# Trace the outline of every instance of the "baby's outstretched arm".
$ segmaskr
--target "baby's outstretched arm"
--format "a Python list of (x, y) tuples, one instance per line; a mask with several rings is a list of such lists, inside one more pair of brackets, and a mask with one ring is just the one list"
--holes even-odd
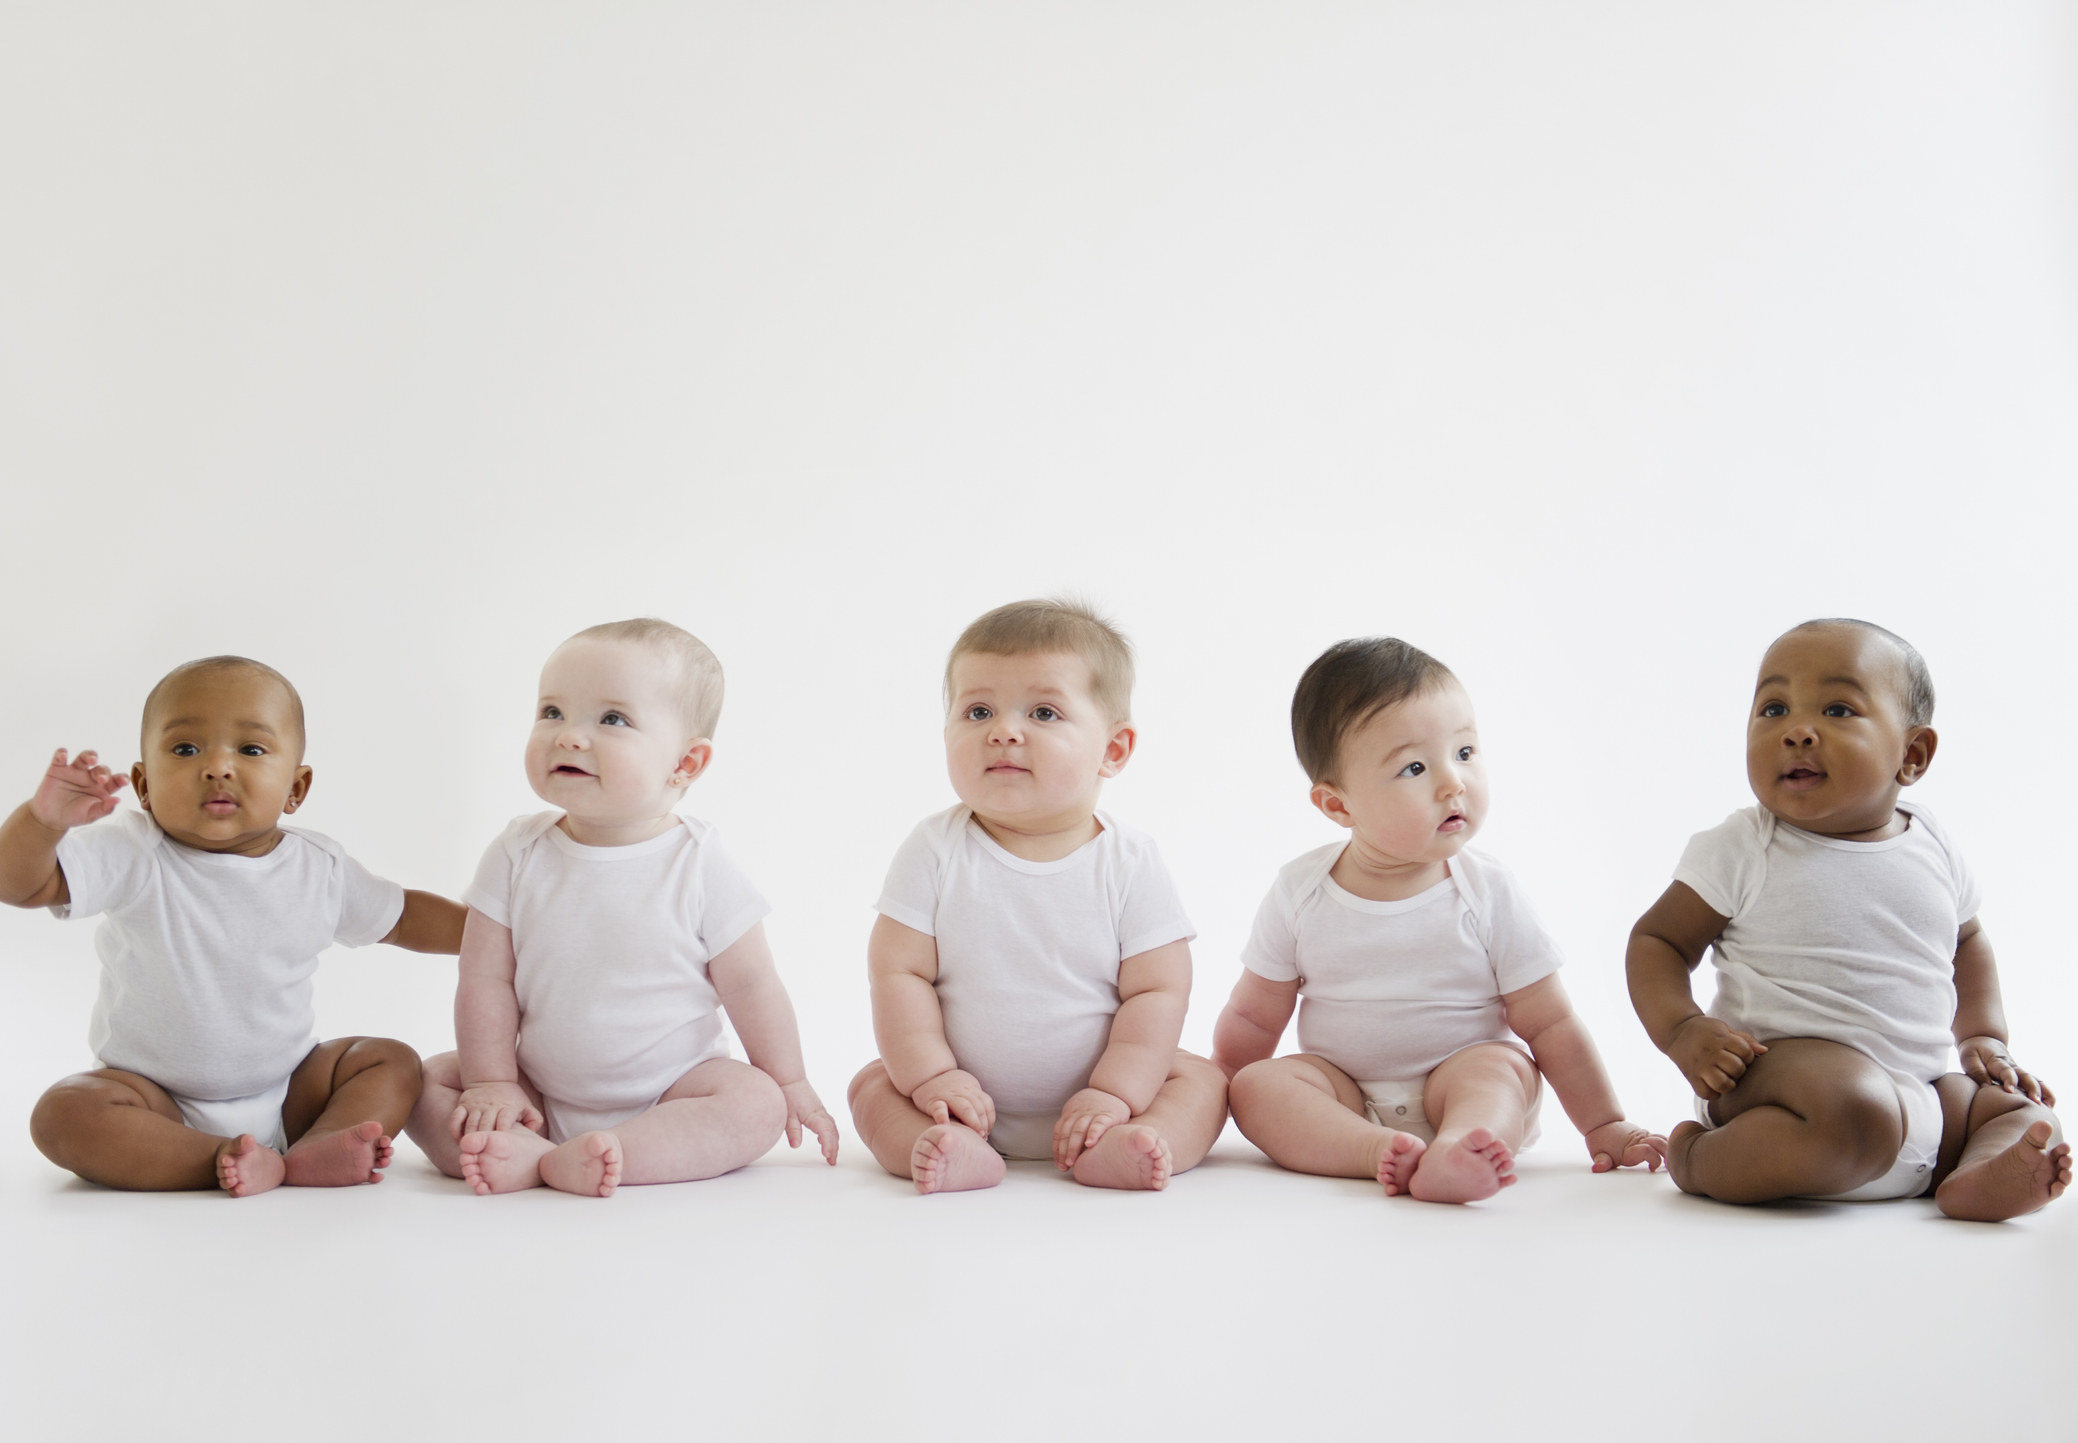
[(1978, 919), (1974, 917), (1960, 927), (1954, 965), (1957, 1005), (1953, 1029), (1964, 1073), (1982, 1086), (1993, 1086), (2052, 1107), (2055, 1095), (2045, 1083), (2016, 1066), (2007, 1049), (2007, 1029), (1993, 951)]
[(421, 953), (456, 955), (461, 949), (467, 911), (461, 904), (435, 894), (407, 889), (404, 894), (404, 907), (395, 926), (381, 941), (386, 944)]
[(838, 1127), (806, 1079), (794, 1010), (776, 968), (760, 922), (709, 962), (709, 975), (752, 1064), (778, 1084), (787, 1106), (786, 1133), (790, 1147), (800, 1147), (804, 1126), (816, 1136), (826, 1162), (835, 1164), (838, 1148)]
[(546, 1121), (520, 1085), (516, 1051), (520, 1011), (515, 989), (516, 957), (510, 930), (469, 907), (461, 941), (455, 1022), (462, 1087), (460, 1098), (448, 1121), (449, 1132), (458, 1140), (467, 1134), (524, 1127), (546, 1135)]
[(59, 748), (32, 798), (14, 811), (0, 826), (0, 901), (27, 908), (64, 904), (70, 898), (56, 852), (58, 841), (72, 828), (94, 822), (113, 811), (125, 779), (99, 763), (97, 754), (90, 749), (69, 760), (66, 749)]
[(1642, 1164), (1655, 1171), (1666, 1159), (1666, 1139), (1626, 1120), (1596, 1047), (1556, 974), (1551, 974), (1502, 998), (1510, 1027), (1526, 1043), (1571, 1120), (1583, 1134), (1596, 1172)]
[(1272, 981), (1245, 967), (1215, 1025), (1213, 1061), (1230, 1080), (1244, 1067), (1272, 1056), (1297, 1005), (1299, 981)]
[(1755, 1057), (1769, 1050), (1757, 1039), (1705, 1014), (1693, 999), (1689, 975), (1730, 920), (1712, 910), (1692, 888), (1676, 881), (1634, 926), (1627, 953), (1627, 979), (1634, 1007), (1654, 1044), (1674, 1061), (1699, 1097), (1710, 1098), (1731, 1092)]

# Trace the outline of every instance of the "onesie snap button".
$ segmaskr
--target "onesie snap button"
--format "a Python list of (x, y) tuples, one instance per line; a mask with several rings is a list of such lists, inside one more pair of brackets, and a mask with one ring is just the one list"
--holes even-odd
[(1395, 1109), (1396, 1115), (1404, 1116), (1407, 1111), (1406, 1105), (1398, 1105)]

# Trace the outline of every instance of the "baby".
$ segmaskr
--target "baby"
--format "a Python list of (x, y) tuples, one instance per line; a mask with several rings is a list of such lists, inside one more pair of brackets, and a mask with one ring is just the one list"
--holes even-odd
[(960, 805), (922, 821), (896, 854), (881, 898), (868, 956), (879, 1056), (850, 1085), (851, 1111), (862, 1138), (888, 1173), (910, 1178), (920, 1193), (992, 1187), (1006, 1175), (1004, 1157), (1049, 1158), (1085, 1185), (1156, 1190), (1201, 1160), (1225, 1122), (1223, 1079), (1207, 1061), (1177, 1050), (1191, 982), (1190, 925), (1151, 840), (1096, 810), (1100, 786), (1128, 763), (1137, 737), (1128, 719), (1134, 665), (1126, 638), (1087, 608), (1067, 601), (1025, 601), (997, 608), (966, 628), (947, 660), (947, 768)]
[[(1670, 1172), (1683, 1191), (1741, 1204), (1790, 1197), (1872, 1200), (1926, 1195), (1951, 1217), (1996, 1221), (2039, 1209), (2069, 1186), (2073, 1169), (2046, 1087), (2011, 1061), (1992, 948), (1978, 921), (1978, 886), (1937, 821), (1899, 794), (1925, 774), (1936, 751), (1933, 684), (1919, 652), (1887, 630), (1858, 620), (1807, 621), (1776, 640), (1763, 658), (1747, 725), (1747, 776), (1758, 803), (1690, 841), (1668, 889), (1634, 927), (1627, 955), (1631, 998), (1653, 1042), (1676, 1063), (1698, 1097), (1697, 1118), (1671, 1133)], [(1708, 1013), (1692, 1000), (1689, 974), (1712, 949), (1718, 988)], [(1946, 1070), (1958, 1048), (1963, 1074)]]
[(60, 748), (33, 797), (0, 825), (0, 900), (74, 917), (104, 914), (95, 938), (102, 978), (88, 1037), (99, 1067), (56, 1083), (39, 1099), (30, 1124), (36, 1146), (56, 1164), (100, 1185), (139, 1190), (218, 1188), (241, 1197), (286, 1185), (335, 1186), (379, 1181), (421, 1085), (418, 1056), (401, 1042), (365, 1036), (316, 1041), (311, 977), (325, 947), (383, 942), (422, 952), (456, 953), (464, 914), (457, 903), (373, 877), (326, 836), (278, 825), (310, 795), (302, 703), (293, 686), (270, 666), (222, 655), (176, 667), (151, 690), (142, 713), (142, 757), (128, 777), (142, 809), (90, 827), (116, 810), (122, 779), (86, 750), (73, 760)]
[[(1469, 697), (1446, 666), (1401, 640), (1374, 637), (1337, 643), (1303, 674), (1292, 703), (1293, 738), (1317, 808), (1351, 835), (1287, 864), (1259, 911), (1239, 981), (1216, 1027), (1214, 1060), (1231, 1079), (1231, 1105), (1240, 1130), (1283, 1167), (1322, 1175), (1376, 1178), (1386, 1192), (1440, 1202), (1478, 1201), (1514, 1182), (1514, 1156), (1537, 1137), (1542, 1073), (1585, 1138), (1595, 1171), (1663, 1161), (1666, 1141), (1626, 1121), (1591, 1038), (1555, 974), (1562, 960), (1509, 871), (1468, 844), (1485, 818), (1488, 791)], [(1300, 997), (1299, 1054), (1269, 1060)]]
[[(675, 814), (688, 786), (708, 767), (724, 689), (718, 661), (700, 640), (663, 620), (642, 619), (594, 626), (568, 639), (546, 662), (525, 764), (531, 788), (555, 809), (516, 819), (488, 849), (469, 892), (455, 1011), (458, 1051), (433, 1057), (408, 1132), (439, 1168), (485, 1194), (539, 1186), (603, 1198), (618, 1186), (715, 1177), (761, 1157), (782, 1132), (798, 1147), (805, 1124), (834, 1164), (838, 1132), (805, 1075), (792, 1005), (776, 971), (760, 920), (770, 910), (709, 825)], [(726, 1008), (751, 1064), (730, 1059), (716, 1005)]]

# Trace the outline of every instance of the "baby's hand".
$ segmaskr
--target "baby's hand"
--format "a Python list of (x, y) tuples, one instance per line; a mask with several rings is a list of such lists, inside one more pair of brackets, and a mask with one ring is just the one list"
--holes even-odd
[(955, 1068), (928, 1079), (916, 1087), (909, 1096), (912, 1104), (939, 1124), (957, 1121), (986, 1137), (994, 1126), (995, 1114), (993, 1103), (972, 1074)]
[(1646, 1165), (1650, 1171), (1656, 1171), (1666, 1160), (1668, 1143), (1665, 1138), (1620, 1118), (1596, 1127), (1586, 1134), (1585, 1142), (1593, 1160), (1593, 1172), (1601, 1172), (1634, 1165)]
[(517, 1083), (494, 1082), (471, 1085), (463, 1090), (449, 1120), (449, 1132), (457, 1139), (474, 1132), (505, 1131), (521, 1126), (546, 1136), (545, 1119)]
[(1110, 1127), (1131, 1119), (1131, 1108), (1122, 1098), (1092, 1087), (1086, 1087), (1072, 1096), (1064, 1107), (1053, 1133), (1053, 1153), (1058, 1169), (1069, 1171), (1084, 1150), (1094, 1146)]
[(802, 1142), (804, 1125), (816, 1138), (827, 1163), (834, 1165), (837, 1157), (839, 1136), (837, 1126), (811, 1085), (804, 1079), (780, 1087), (787, 1104), (786, 1134), (790, 1147), (798, 1148)]
[(1998, 1087), (2008, 1093), (2017, 1093), (2046, 1106), (2053, 1106), (2055, 1099), (2052, 1090), (2039, 1079), (2018, 1068), (2011, 1058), (2003, 1041), (1989, 1036), (1974, 1036), (1957, 1044), (1964, 1073), (1981, 1085)]
[(69, 761), (66, 748), (56, 750), (53, 759), (29, 804), (32, 818), (50, 831), (68, 831), (110, 814), (117, 806), (116, 796), (127, 780), (99, 763), (97, 753), (91, 749), (81, 752), (75, 761)]
[(1686, 1019), (1676, 1029), (1666, 1051), (1686, 1077), (1697, 1096), (1708, 1099), (1731, 1092), (1756, 1056), (1769, 1050), (1755, 1038), (1703, 1013)]

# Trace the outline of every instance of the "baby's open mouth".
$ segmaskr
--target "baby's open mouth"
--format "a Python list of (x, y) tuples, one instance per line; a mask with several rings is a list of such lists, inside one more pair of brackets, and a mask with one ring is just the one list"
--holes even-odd
[(1793, 789), (1802, 789), (1814, 786), (1827, 775), (1821, 770), (1807, 766), (1798, 766), (1785, 771), (1782, 776), (1783, 781)]
[(1463, 814), (1458, 812), (1453, 812), (1440, 823), (1438, 829), (1440, 831), (1452, 831), (1460, 829), (1465, 825), (1465, 818)]
[(581, 769), (568, 765), (562, 765), (553, 769), (552, 775), (561, 775), (581, 777), (588, 777), (593, 775)]

